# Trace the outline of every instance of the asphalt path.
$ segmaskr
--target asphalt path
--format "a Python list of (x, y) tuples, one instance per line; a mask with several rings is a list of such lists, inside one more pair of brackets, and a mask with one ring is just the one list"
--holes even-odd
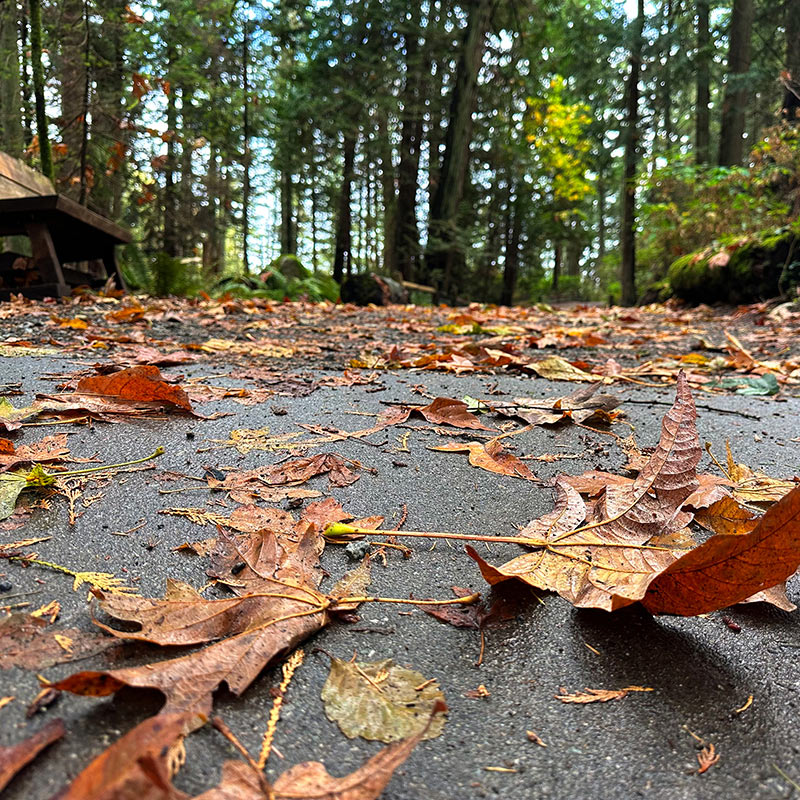
[[(348, 739), (326, 717), (319, 694), (330, 667), (327, 655), (364, 660), (391, 658), (439, 681), (450, 710), (443, 736), (419, 745), (385, 790), (386, 800), (459, 800), (500, 797), (510, 800), (649, 798), (700, 800), (725, 797), (776, 800), (800, 795), (800, 741), (797, 725), (800, 696), (800, 617), (762, 604), (745, 605), (697, 618), (653, 618), (636, 606), (613, 613), (575, 609), (558, 596), (531, 597), (516, 618), (488, 628), (483, 663), (478, 667), (479, 633), (446, 625), (416, 609), (371, 603), (359, 610), (359, 623), (331, 625), (305, 644), (306, 656), (289, 689), (277, 735), (268, 775), (273, 777), (299, 761), (320, 760), (336, 776), (354, 770), (379, 748), (378, 743)], [(288, 414), (275, 414), (268, 403), (247, 408), (226, 399), (200, 408), (232, 414), (210, 421), (181, 416), (111, 425), (27, 428), (19, 444), (56, 431), (68, 430), (71, 453), (113, 463), (140, 457), (163, 445), (166, 451), (153, 470), (118, 475), (70, 528), (63, 498), (36, 512), (22, 529), (0, 533), (0, 541), (50, 535), (37, 549), (41, 558), (77, 569), (110, 572), (133, 579), (144, 596), (162, 596), (167, 576), (203, 585), (205, 564), (201, 559), (173, 552), (175, 546), (215, 534), (182, 518), (157, 514), (160, 508), (211, 505), (219, 497), (203, 491), (164, 495), (158, 490), (188, 484), (159, 482), (155, 476), (166, 469), (201, 476), (205, 467), (250, 468), (277, 460), (280, 455), (255, 451), (243, 457), (230, 448), (197, 452), (235, 429), (269, 427), (274, 434), (295, 431), (298, 422), (355, 430), (392, 401), (418, 401), (410, 387), (422, 383), (430, 396), (487, 397), (490, 390), (535, 397), (567, 394), (575, 385), (519, 376), (457, 376), (399, 371), (380, 375), (385, 391), (371, 392), (365, 386), (322, 388), (305, 397), (274, 399)], [(370, 467), (354, 485), (331, 492), (355, 517), (382, 513), (393, 524), (407, 506), (406, 529), (507, 534), (553, 507), (551, 488), (472, 468), (464, 455), (428, 450), (448, 440), (420, 420), (371, 436), (374, 446), (351, 440), (325, 448)], [(22, 669), (0, 672), (0, 695), (17, 698), (0, 711), (0, 746), (15, 743), (59, 715), (69, 731), (14, 780), (2, 797), (13, 800), (51, 797), (101, 751), (160, 707), (159, 695), (127, 690), (104, 700), (63, 694), (53, 706), (26, 720), (25, 708), (40, 689), (35, 675)], [(799, 399), (701, 395), (698, 425), (701, 442), (711, 441), (718, 456), (729, 438), (738, 460), (780, 478), (797, 474)], [(453, 584), (484, 592), (488, 589), (462, 547), (420, 540), (408, 560), (390, 550), (385, 567), (376, 562), (370, 592), (386, 596), (449, 597)], [(611, 437), (567, 425), (535, 429), (514, 439), (517, 455), (562, 454), (570, 457), (551, 463), (528, 461), (543, 483), (560, 472), (578, 474), (588, 469), (620, 470), (624, 458)], [(11, 594), (35, 607), (55, 598), (61, 602), (60, 624), (91, 630), (85, 591), (72, 592), (70, 578), (46, 570), (1, 564)], [(218, 691), (215, 709), (251, 751), (257, 752), (271, 704), (277, 672), (273, 667), (238, 698)], [(237, 753), (208, 725), (187, 739), (187, 762), (175, 785), (193, 795), (216, 784), (221, 763)], [(654, 446), (674, 389), (614, 385), (641, 445)], [(12, 398), (17, 406), (54, 386), (39, 376), (75, 369), (68, 358), (0, 358), (0, 383), (22, 382), (25, 396)], [(45, 670), (52, 681), (80, 669), (138, 664), (161, 657), (156, 648), (125, 645), (120, 651)], [(605, 704), (567, 705), (554, 698), (559, 689), (618, 689), (633, 684), (654, 689)], [(353, 564), (342, 547), (328, 546), (323, 556), (327, 589)], [(696, 774), (701, 743), (713, 743), (721, 761), (703, 774)], [(515, 545), (478, 546), (494, 564), (520, 552)], [(191, 376), (212, 374), (207, 363), (170, 370)], [(789, 585), (789, 598), (800, 604), (800, 579)], [(485, 685), (490, 696), (473, 700), (464, 694)], [(326, 476), (307, 485), (328, 494)], [(241, 385), (218, 371), (215, 382)], [(534, 731), (547, 746), (530, 741), (526, 732)], [(705, 454), (701, 467), (713, 470)]]

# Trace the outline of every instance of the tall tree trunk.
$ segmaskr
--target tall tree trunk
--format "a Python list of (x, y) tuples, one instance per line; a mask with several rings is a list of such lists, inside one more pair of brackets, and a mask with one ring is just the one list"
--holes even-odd
[(626, 89), (626, 123), (624, 136), (625, 146), (623, 162), (622, 211), (620, 234), (621, 262), (621, 299), (622, 305), (630, 306), (636, 303), (636, 281), (635, 277), (636, 257), (635, 225), (636, 221), (636, 188), (635, 184), (638, 154), (639, 94), (638, 82), (641, 70), (644, 17), (644, 0), (638, 0), (638, 10), (634, 28), (634, 37), (631, 45), (630, 68)]
[(710, 160), (710, 63), (712, 55), (709, 21), (709, 0), (697, 0), (696, 11), (696, 44), (697, 50), (695, 58), (696, 88), (695, 137), (695, 160), (698, 165), (708, 164)]
[[(378, 166), (380, 173), (381, 194), (383, 210), (383, 266), (385, 274), (396, 277), (399, 269), (397, 247), (398, 221), (398, 200), (395, 179), (395, 173), (392, 157), (393, 153), (387, 118), (385, 113), (381, 108), (377, 115), (378, 157)], [(403, 273), (404, 278), (408, 277)]]
[(64, 0), (60, 5), (59, 41), (55, 59), (60, 85), (61, 115), (58, 122), (65, 151), (60, 164), (59, 175), (60, 190), (77, 195), (81, 187), (81, 156), (84, 146), (85, 97), (87, 80), (85, 9), (83, 0)]
[[(164, 174), (165, 179), (163, 233), (162, 249), (169, 256), (174, 258), (179, 255), (178, 233), (177, 226), (178, 199), (176, 182), (177, 162), (176, 140), (177, 136), (178, 118), (176, 99), (176, 87), (173, 81), (170, 81), (167, 97), (167, 150)], [(170, 42), (167, 53), (167, 76), (171, 75), (175, 67), (177, 56), (174, 47)]]
[(563, 252), (563, 243), (560, 241), (556, 241), (552, 244), (554, 249), (552, 282), (551, 287), (553, 291), (558, 291), (560, 278), (562, 270)]
[[(432, 49), (423, 45), (420, 53), (420, 25), (421, 3), (415, 2), (412, 6), (412, 15), (408, 23), (411, 29), (404, 37), (405, 49), (405, 81), (402, 94), (401, 133), (399, 156), (396, 227), (396, 265), (405, 280), (415, 280), (421, 251), (416, 208), (419, 185), (419, 170), (422, 139), (425, 95), (425, 87), (431, 83)], [(434, 4), (431, 3), (427, 25), (429, 31), (433, 29)]]
[(796, 124), (800, 116), (800, 2), (796, 0), (785, 0), (785, 41), (786, 45), (785, 66), (786, 75), (782, 75), (784, 86), (784, 94), (782, 106), (782, 116), (789, 123)]
[(18, 12), (16, 0), (0, 0), (0, 146), (13, 157), (20, 157), (24, 148), (20, 95), (21, 78), (20, 69), (20, 57), (17, 39), (17, 16)]
[(356, 143), (356, 131), (352, 128), (344, 132), (343, 151), (343, 167), (336, 222), (335, 249), (333, 269), (333, 277), (337, 282), (341, 282), (346, 274), (352, 274), (351, 209), (353, 171)]
[(34, 92), (40, 163), (41, 170), (51, 181), (55, 182), (55, 176), (48, 128), (49, 124), (44, 93), (45, 81), (42, 60), (42, 28), (40, 0), (29, 0), (30, 28), (31, 64)]
[(727, 79), (723, 103), (719, 158), (718, 163), (722, 166), (738, 165), (742, 162), (744, 154), (744, 136), (746, 112), (749, 92), (744, 79), (750, 67), (751, 57), (751, 37), (754, 14), (754, 0), (733, 0), (733, 7), (729, 31), (729, 45)]
[(503, 276), (503, 286), (500, 303), (504, 305), (512, 305), (518, 276), (519, 250), (522, 226), (522, 206), (521, 197), (519, 192), (511, 205), (510, 225), (506, 232), (506, 241)]
[(597, 255), (596, 266), (601, 265), (606, 255), (606, 190), (605, 186), (604, 175), (601, 173), (598, 178), (597, 185), (597, 215), (598, 219), (597, 228), (598, 236)]
[(294, 198), (295, 190), (293, 176), (289, 168), (282, 168), (280, 172), (280, 203), (281, 215), (280, 232), (281, 254), (296, 254), (297, 242), (294, 212)]
[(458, 212), (462, 197), (468, 165), (472, 130), (472, 118), (477, 92), (477, 80), (483, 58), (486, 34), (493, 4), (491, 0), (476, 0), (471, 6), (453, 89), (441, 174), (431, 209), (425, 267), (428, 279), (434, 281), (443, 291), (446, 296), (453, 296), (457, 289), (457, 270), (459, 251), (457, 231)]
[(124, 19), (126, 0), (103, 0), (96, 4), (102, 16), (102, 35), (92, 37), (94, 92), (91, 109), (92, 114), (91, 140), (93, 157), (95, 161), (95, 185), (92, 191), (93, 204), (110, 217), (117, 218), (121, 215), (124, 180), (127, 170), (126, 159), (129, 135), (123, 121), (126, 112), (124, 99), (126, 78), (124, 33), (127, 27)]
[(248, 21), (244, 20), (243, 24), (242, 53), (243, 122), (242, 139), (243, 137), (242, 158), (243, 179), (242, 188), (242, 243), (243, 265), (245, 274), (249, 274), (250, 270), (249, 251), (249, 210), (251, 199), (251, 161), (250, 138), (250, 92), (249, 69), (250, 53), (249, 28)]

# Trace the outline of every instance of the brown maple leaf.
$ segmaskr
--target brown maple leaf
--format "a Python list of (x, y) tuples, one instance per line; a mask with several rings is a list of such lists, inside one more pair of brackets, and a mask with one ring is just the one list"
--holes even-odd
[(53, 719), (45, 725), (36, 733), (19, 743), (8, 747), (0, 747), (0, 792), (4, 789), (18, 772), (29, 763), (43, 750), (51, 744), (64, 736), (65, 732), (64, 722), (60, 719)]
[(330, 601), (317, 590), (322, 576), (318, 562), (323, 542), (312, 527), (298, 542), (267, 532), (220, 539), (213, 570), (238, 596), (219, 600), (207, 600), (185, 584), (172, 581), (164, 598), (128, 598), (129, 602), (110, 595), (102, 598), (101, 608), (117, 619), (140, 624), (140, 631), (123, 632), (98, 622), (99, 626), (118, 638), (141, 640), (165, 646), (216, 642), (207, 647), (184, 656), (137, 667), (77, 673), (53, 684), (54, 688), (85, 695), (106, 696), (125, 686), (156, 688), (166, 696), (165, 712), (198, 711), (208, 716), (212, 705), (212, 692), (224, 681), (235, 695), (242, 693), (275, 656), (292, 648), (328, 623)]
[[(28, 463), (43, 463), (59, 461), (69, 458), (69, 453), (66, 434), (43, 437), (40, 441), (27, 445), (21, 445), (18, 449), (8, 440), (0, 439), (0, 472), (4, 472), (15, 466)], [(7, 441), (7, 445), (2, 444)]]

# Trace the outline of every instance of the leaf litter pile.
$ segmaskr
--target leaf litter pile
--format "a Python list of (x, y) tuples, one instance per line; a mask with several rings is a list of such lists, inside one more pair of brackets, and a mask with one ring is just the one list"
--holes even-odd
[[(68, 696), (115, 699), (82, 701), (81, 715), (95, 702), (135, 711), (113, 742), (73, 743), (74, 769), (47, 784), (68, 798), (376, 798), (421, 741), (446, 736), (457, 702), (492, 704), (491, 676), (460, 687), (405, 662), (402, 643), (363, 645), (367, 607), (425, 622), (421, 612), (479, 639), (477, 665), (491, 655), (492, 631), (562, 598), (576, 608), (702, 618), (741, 603), (768, 603), (786, 613), (795, 610), (785, 587), (800, 565), (800, 489), (787, 443), (784, 475), (769, 475), (737, 462), (735, 439), (720, 459), (707, 444), (711, 470), (703, 470), (697, 415), (714, 414), (714, 395), (798, 395), (797, 313), (790, 307), (751, 306), (729, 314), (675, 309), (532, 309), (391, 307), (380, 309), (228, 299), (185, 301), (84, 296), (58, 305), (17, 300), (0, 306), (6, 337), (0, 344), (0, 362), (25, 359), (26, 391), (34, 379), (51, 384), (21, 404), (22, 384), (0, 379), (0, 668), (37, 677), (38, 692), (0, 691), (0, 715), (32, 721), (9, 725), (0, 750), (0, 788), (23, 784), (78, 733), (56, 716)], [(407, 508), (360, 487), (381, 473), (370, 460), (406, 472), (420, 439), (428, 442), (416, 476), (402, 480), (425, 487), (425, 471), (454, 470), (468, 482), (499, 481), (517, 502), (503, 509), (518, 527), (476, 531), (467, 514), (443, 531), (407, 525)], [(291, 684), (309, 659), (329, 664), (328, 679), (316, 689), (326, 717), (347, 737), (383, 743), (348, 772), (315, 762), (287, 763), (274, 741), (297, 699)], [(210, 731), (223, 743), (213, 752), (225, 752), (200, 791), (183, 792), (180, 773), (196, 735)], [(638, 701), (632, 694), (658, 692), (649, 686), (564, 687), (554, 674), (549, 696), (567, 706)], [(616, 389), (669, 387), (672, 398), (655, 401), (634, 433)], [(335, 392), (352, 416), (296, 415), (289, 408), (317, 391)], [(258, 740), (222, 719), (232, 696), (259, 705)], [(411, 559), (415, 583), (398, 592), (371, 591), (376, 566), (382, 574)], [(93, 512), (112, 498), (127, 505), (118, 517), (136, 522), (97, 534), (89, 528)], [(471, 575), (469, 588), (426, 581), (426, 561), (442, 557), (442, 547), (455, 575)], [(456, 397), (432, 393), (423, 382), (431, 370), (472, 378)], [(570, 431), (582, 437), (578, 452), (528, 447), (530, 433), (562, 440)], [(725, 755), (689, 729), (698, 746), (696, 775), (717, 767)], [(113, 572), (99, 568), (120, 543), (137, 540), (137, 559)], [(105, 458), (102, 432), (121, 425), (128, 459)], [(156, 444), (162, 426), (180, 426), (188, 444), (176, 456)], [(347, 637), (349, 652), (327, 653), (315, 635), (333, 625)], [(527, 730), (519, 723), (519, 740), (552, 752), (552, 732)], [(399, 400), (380, 399), (393, 369), (406, 389)], [(556, 382), (554, 391), (517, 393), (528, 377)], [(488, 773), (517, 773), (512, 753), (506, 763), (479, 765)], [(499, 376), (518, 375), (515, 393), (499, 389)], [(530, 521), (530, 495), (551, 508)], [(568, 460), (595, 462), (596, 468), (573, 474)], [(613, 448), (625, 466), (602, 469)], [(476, 658), (469, 643), (454, 659)], [(341, 548), (357, 565), (342, 570)], [(272, 666), (275, 686), (258, 676)], [(758, 420), (762, 405), (740, 414)], [(163, 593), (142, 591), (162, 581)], [(731, 632), (741, 627), (724, 614)]]

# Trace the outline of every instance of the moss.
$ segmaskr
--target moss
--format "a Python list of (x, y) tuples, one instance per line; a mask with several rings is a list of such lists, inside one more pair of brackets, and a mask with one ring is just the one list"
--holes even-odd
[(301, 280), (312, 277), (312, 272), (306, 267), (303, 264), (297, 256), (292, 254), (285, 254), (274, 259), (270, 266), (271, 269), (279, 272), (286, 278), (294, 278)]
[(780, 293), (779, 280), (794, 240), (800, 233), (794, 227), (761, 231), (744, 239), (730, 237), (722, 240), (717, 246), (683, 256), (671, 264), (668, 274), (668, 281), (675, 295), (690, 302), (716, 302), (739, 303), (752, 302), (776, 296)]

